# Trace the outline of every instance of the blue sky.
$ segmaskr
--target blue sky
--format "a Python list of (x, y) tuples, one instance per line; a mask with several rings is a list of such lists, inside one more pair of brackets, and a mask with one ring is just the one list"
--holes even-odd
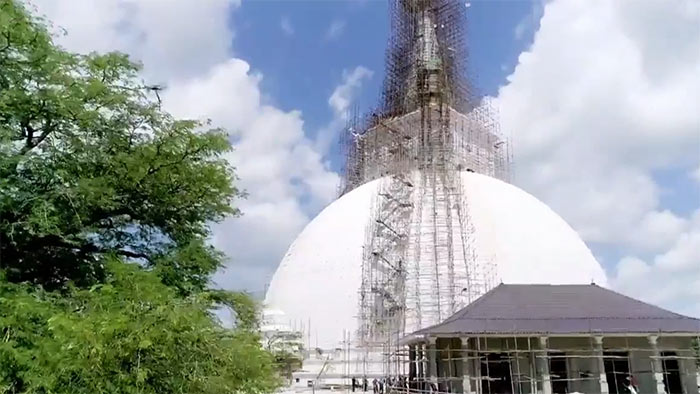
[[(512, 138), (515, 155), (514, 184), (548, 204), (578, 232), (605, 267), (612, 287), (625, 293), (685, 313), (700, 316), (700, 75), (700, 3), (693, 0), (472, 0), (468, 12), (468, 38), (478, 87), (493, 99), (500, 112), (501, 129)], [(323, 141), (343, 127), (343, 111), (353, 104), (364, 110), (376, 104), (383, 75), (383, 60), (388, 31), (387, 5), (380, 0), (296, 1), (241, 0), (171, 1), (82, 0), (80, 8), (70, 1), (34, 0), (41, 12), (70, 33), (58, 39), (66, 47), (79, 52), (121, 50), (144, 63), (144, 78), (165, 84), (164, 107), (178, 117), (207, 118), (230, 131), (235, 150), (229, 157), (250, 196), (238, 202), (245, 216), (214, 226), (212, 242), (230, 257), (229, 266), (215, 277), (222, 288), (262, 290), (295, 236), (326, 205), (336, 197), (338, 151)]]
[[(387, 2), (375, 1), (245, 1), (232, 17), (236, 33), (234, 52), (247, 60), (264, 75), (262, 87), (275, 103), (283, 108), (302, 110), (311, 130), (316, 130), (328, 120), (329, 114), (324, 102), (341, 81), (343, 71), (358, 65), (362, 65), (375, 72), (374, 77), (364, 85), (357, 102), (360, 108), (368, 108), (377, 101), (383, 76), (383, 63), (388, 31)], [(486, 94), (495, 95), (516, 63), (518, 54), (530, 43), (533, 30), (528, 31), (522, 39), (514, 39), (515, 27), (530, 18), (536, 3), (528, 1), (476, 1), (471, 4), (469, 12), (474, 21), (468, 25), (468, 36), (480, 38), (471, 42), (474, 69), (478, 74), (478, 86)], [(330, 37), (329, 33), (333, 25), (339, 26), (338, 33)], [(283, 20), (291, 29), (286, 32), (282, 27)]]

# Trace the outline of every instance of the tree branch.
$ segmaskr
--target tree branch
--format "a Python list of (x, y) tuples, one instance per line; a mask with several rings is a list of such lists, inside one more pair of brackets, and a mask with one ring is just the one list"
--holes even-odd
[(32, 126), (28, 124), (24, 125), (24, 128), (27, 134), (26, 141), (25, 145), (20, 152), (20, 155), (23, 155), (30, 151), (36, 147), (42, 142), (53, 132), (54, 129), (49, 120), (42, 132), (38, 137), (34, 137), (36, 130)]
[(142, 253), (133, 252), (125, 250), (118, 250), (114, 251), (110, 250), (109, 251), (105, 251), (99, 252), (98, 250), (98, 253), (107, 253), (112, 252), (122, 256), (133, 258), (137, 258), (146, 260), (150, 262), (151, 260), (150, 256), (146, 254)]
[(49, 237), (44, 237), (37, 240), (39, 245), (34, 246), (39, 247), (44, 246), (75, 250), (88, 253), (106, 254), (113, 253), (121, 256), (138, 259), (143, 259), (152, 262), (152, 257), (148, 254), (121, 249), (117, 249), (103, 248), (90, 243), (86, 243), (79, 245), (67, 241), (58, 236), (47, 236)]
[(0, 52), (4, 52), (6, 50), (10, 48), (11, 44), (10, 40), (11, 34), (10, 30), (7, 30), (4, 35), (6, 39), (7, 43), (3, 48), (0, 48)]
[(164, 164), (155, 168), (150, 168), (147, 174), (152, 175), (164, 168), (170, 167), (176, 165), (183, 163), (188, 157), (201, 153), (204, 149), (204, 147), (200, 147), (194, 150), (185, 151), (182, 156), (178, 160)]
[(24, 134), (26, 139), (24, 148), (22, 149), (22, 153), (25, 153), (25, 149), (27, 151), (33, 148), (33, 141), (35, 130), (29, 123), (29, 121), (26, 121), (22, 123), (22, 127), (24, 131)]

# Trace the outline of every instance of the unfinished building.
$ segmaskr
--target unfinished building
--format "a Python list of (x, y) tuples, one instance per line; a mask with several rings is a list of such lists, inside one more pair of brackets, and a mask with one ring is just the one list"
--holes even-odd
[(399, 389), (403, 391), (493, 394), (503, 393), (518, 394), (610, 393), (697, 394), (700, 354), (696, 346), (700, 337), (700, 320), (673, 313), (594, 285), (500, 285), (477, 300), (439, 324), (418, 331), (402, 339), (401, 344), (407, 346), (410, 362), (407, 384)]

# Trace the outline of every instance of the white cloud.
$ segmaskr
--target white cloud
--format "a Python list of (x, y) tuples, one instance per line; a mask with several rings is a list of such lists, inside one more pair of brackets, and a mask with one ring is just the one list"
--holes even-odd
[(358, 66), (349, 73), (346, 69), (343, 73), (343, 82), (339, 85), (338, 85), (329, 98), (328, 102), (337, 117), (345, 118), (350, 105), (355, 99), (364, 81), (372, 77), (373, 72), (362, 66)]
[(545, 0), (532, 0), (530, 12), (518, 22), (514, 29), (513, 33), (516, 40), (522, 40), (534, 33), (535, 30), (544, 10)]
[(700, 261), (700, 209), (693, 215), (690, 228), (679, 236), (674, 244), (665, 252), (645, 261), (639, 258), (630, 256), (622, 259), (616, 269), (612, 284), (624, 292), (628, 294), (650, 302), (669, 306), (680, 312), (700, 317)]
[(352, 71), (344, 70), (343, 73), (342, 81), (334, 90), (328, 100), (328, 104), (334, 115), (332, 121), (319, 131), (316, 143), (317, 150), (323, 152), (328, 151), (330, 144), (337, 140), (338, 133), (345, 125), (351, 105), (356, 99), (364, 82), (373, 77), (373, 72), (365, 67), (361, 66), (357, 66)]
[(167, 81), (181, 77), (190, 77), (206, 71), (213, 64), (226, 60), (229, 56), (233, 33), (227, 18), (240, 4), (240, 0), (214, 0), (203, 2), (144, 0), (83, 0), (66, 2), (47, 0), (29, 0), (30, 4), (36, 5), (39, 13), (47, 16), (57, 28), (67, 29), (67, 35), (58, 41), (69, 50), (80, 52), (119, 50), (128, 53), (143, 62), (146, 74), (150, 79)]
[[(638, 15), (643, 7), (654, 8), (656, 1), (602, 1), (591, 3), (580, 0), (560, 1), (548, 3), (531, 50), (520, 55), (520, 62), (499, 95), (503, 127), (514, 134), (517, 166), (515, 180), (549, 202), (578, 228), (589, 241), (618, 242), (650, 212), (658, 207), (659, 189), (651, 175), (653, 169), (693, 165), (697, 160), (697, 147), (700, 142), (700, 113), (694, 108), (700, 99), (700, 53), (688, 59), (688, 64), (668, 63), (666, 71), (675, 75), (657, 80), (656, 73), (645, 67), (644, 58), (673, 57), (674, 47), (652, 55), (645, 36), (633, 35), (622, 27), (631, 17), (628, 12), (631, 7)], [(675, 26), (685, 22), (689, 31), (698, 30), (696, 22), (672, 19), (655, 21), (654, 26)], [(688, 39), (700, 46), (700, 34), (687, 34)]]
[(280, 23), (280, 27), (285, 35), (290, 36), (292, 36), (295, 32), (294, 28), (292, 25), (291, 20), (287, 17), (282, 17)]
[[(692, 172), (691, 171), (690, 177), (699, 183), (700, 183), (700, 165), (697, 169)], [(700, 152), (699, 155), (700, 157)]]
[(325, 40), (330, 41), (334, 40), (340, 37), (344, 31), (346, 26), (346, 22), (342, 20), (333, 20), (329, 26), (325, 34)]
[(644, 252), (658, 252), (668, 250), (687, 229), (689, 220), (678, 216), (668, 210), (662, 211), (651, 211), (646, 214), (639, 223), (637, 229), (630, 233), (629, 243), (632, 249)]
[(243, 218), (228, 220), (216, 226), (212, 242), (231, 257), (232, 264), (215, 278), (218, 284), (229, 288), (244, 286), (258, 291), (275, 268), (288, 245), (309, 219), (309, 215), (328, 203), (336, 195), (337, 175), (328, 169), (322, 154), (305, 135), (303, 116), (298, 110), (286, 111), (266, 103), (260, 85), (263, 75), (253, 72), (246, 61), (231, 56), (230, 45), (233, 35), (228, 18), (239, 3), (220, 0), (193, 3), (189, 1), (84, 0), (79, 8), (74, 2), (55, 2), (41, 0), (39, 10), (70, 33), (59, 41), (66, 47), (80, 52), (118, 50), (128, 53), (143, 62), (147, 76), (164, 82), (167, 87), (162, 96), (164, 107), (178, 117), (207, 118), (230, 131), (235, 150), (229, 157), (241, 179), (239, 186), (248, 191), (248, 199), (236, 202), (244, 213)]
[(243, 186), (249, 191), (249, 197), (239, 205), (244, 213), (243, 217), (226, 222), (216, 228), (214, 244), (245, 265), (235, 266), (217, 276), (217, 283), (245, 283), (257, 290), (269, 279), (285, 251), (313, 214), (332, 200), (337, 192), (338, 176), (327, 168), (322, 156), (344, 123), (346, 111), (359, 92), (363, 82), (373, 74), (362, 65), (343, 73), (342, 81), (334, 90), (327, 102), (333, 114), (332, 120), (317, 133), (317, 141), (313, 143), (305, 137), (301, 114), (295, 111), (285, 112), (258, 102), (253, 104), (256, 108), (248, 108), (250, 102), (238, 109), (232, 109), (238, 102), (230, 100), (216, 100), (218, 107), (208, 103), (205, 108), (199, 108), (191, 102), (207, 102), (205, 95), (212, 95), (217, 98), (229, 92), (257, 92), (246, 96), (259, 98), (259, 76), (250, 76), (247, 63), (234, 59), (229, 64), (213, 72), (206, 81), (198, 81), (189, 89), (175, 94), (179, 97), (188, 99), (180, 105), (193, 113), (216, 113), (219, 119), (225, 119), (230, 128), (241, 131), (236, 135), (240, 140), (232, 157)]
[[(498, 95), (502, 128), (513, 135), (515, 154), (515, 182), (548, 203), (579, 231), (586, 241), (606, 244), (632, 256), (639, 255), (654, 263), (642, 265), (644, 259), (625, 258), (620, 264), (617, 284), (626, 289), (645, 287), (632, 282), (628, 288), (625, 279), (643, 274), (645, 267), (654, 272), (656, 267), (679, 265), (685, 249), (678, 243), (689, 234), (690, 219), (677, 216), (660, 203), (661, 188), (653, 175), (661, 171), (679, 171), (685, 173), (697, 168), (700, 156), (700, 51), (700, 4), (691, 1), (661, 2), (654, 0), (555, 0), (547, 3), (531, 47), (520, 55), (519, 62)], [(690, 271), (689, 275), (671, 276), (662, 286), (683, 289), (700, 280), (700, 271)], [(671, 305), (689, 304), (683, 292), (668, 289), (669, 296), (659, 298)]]

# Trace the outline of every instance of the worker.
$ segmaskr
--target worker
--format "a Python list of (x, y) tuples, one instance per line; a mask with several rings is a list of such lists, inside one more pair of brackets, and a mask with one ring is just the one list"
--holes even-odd
[(632, 375), (628, 375), (627, 377), (626, 375), (624, 382), (624, 386), (629, 394), (638, 394), (638, 388), (636, 384), (636, 382), (633, 376)]

